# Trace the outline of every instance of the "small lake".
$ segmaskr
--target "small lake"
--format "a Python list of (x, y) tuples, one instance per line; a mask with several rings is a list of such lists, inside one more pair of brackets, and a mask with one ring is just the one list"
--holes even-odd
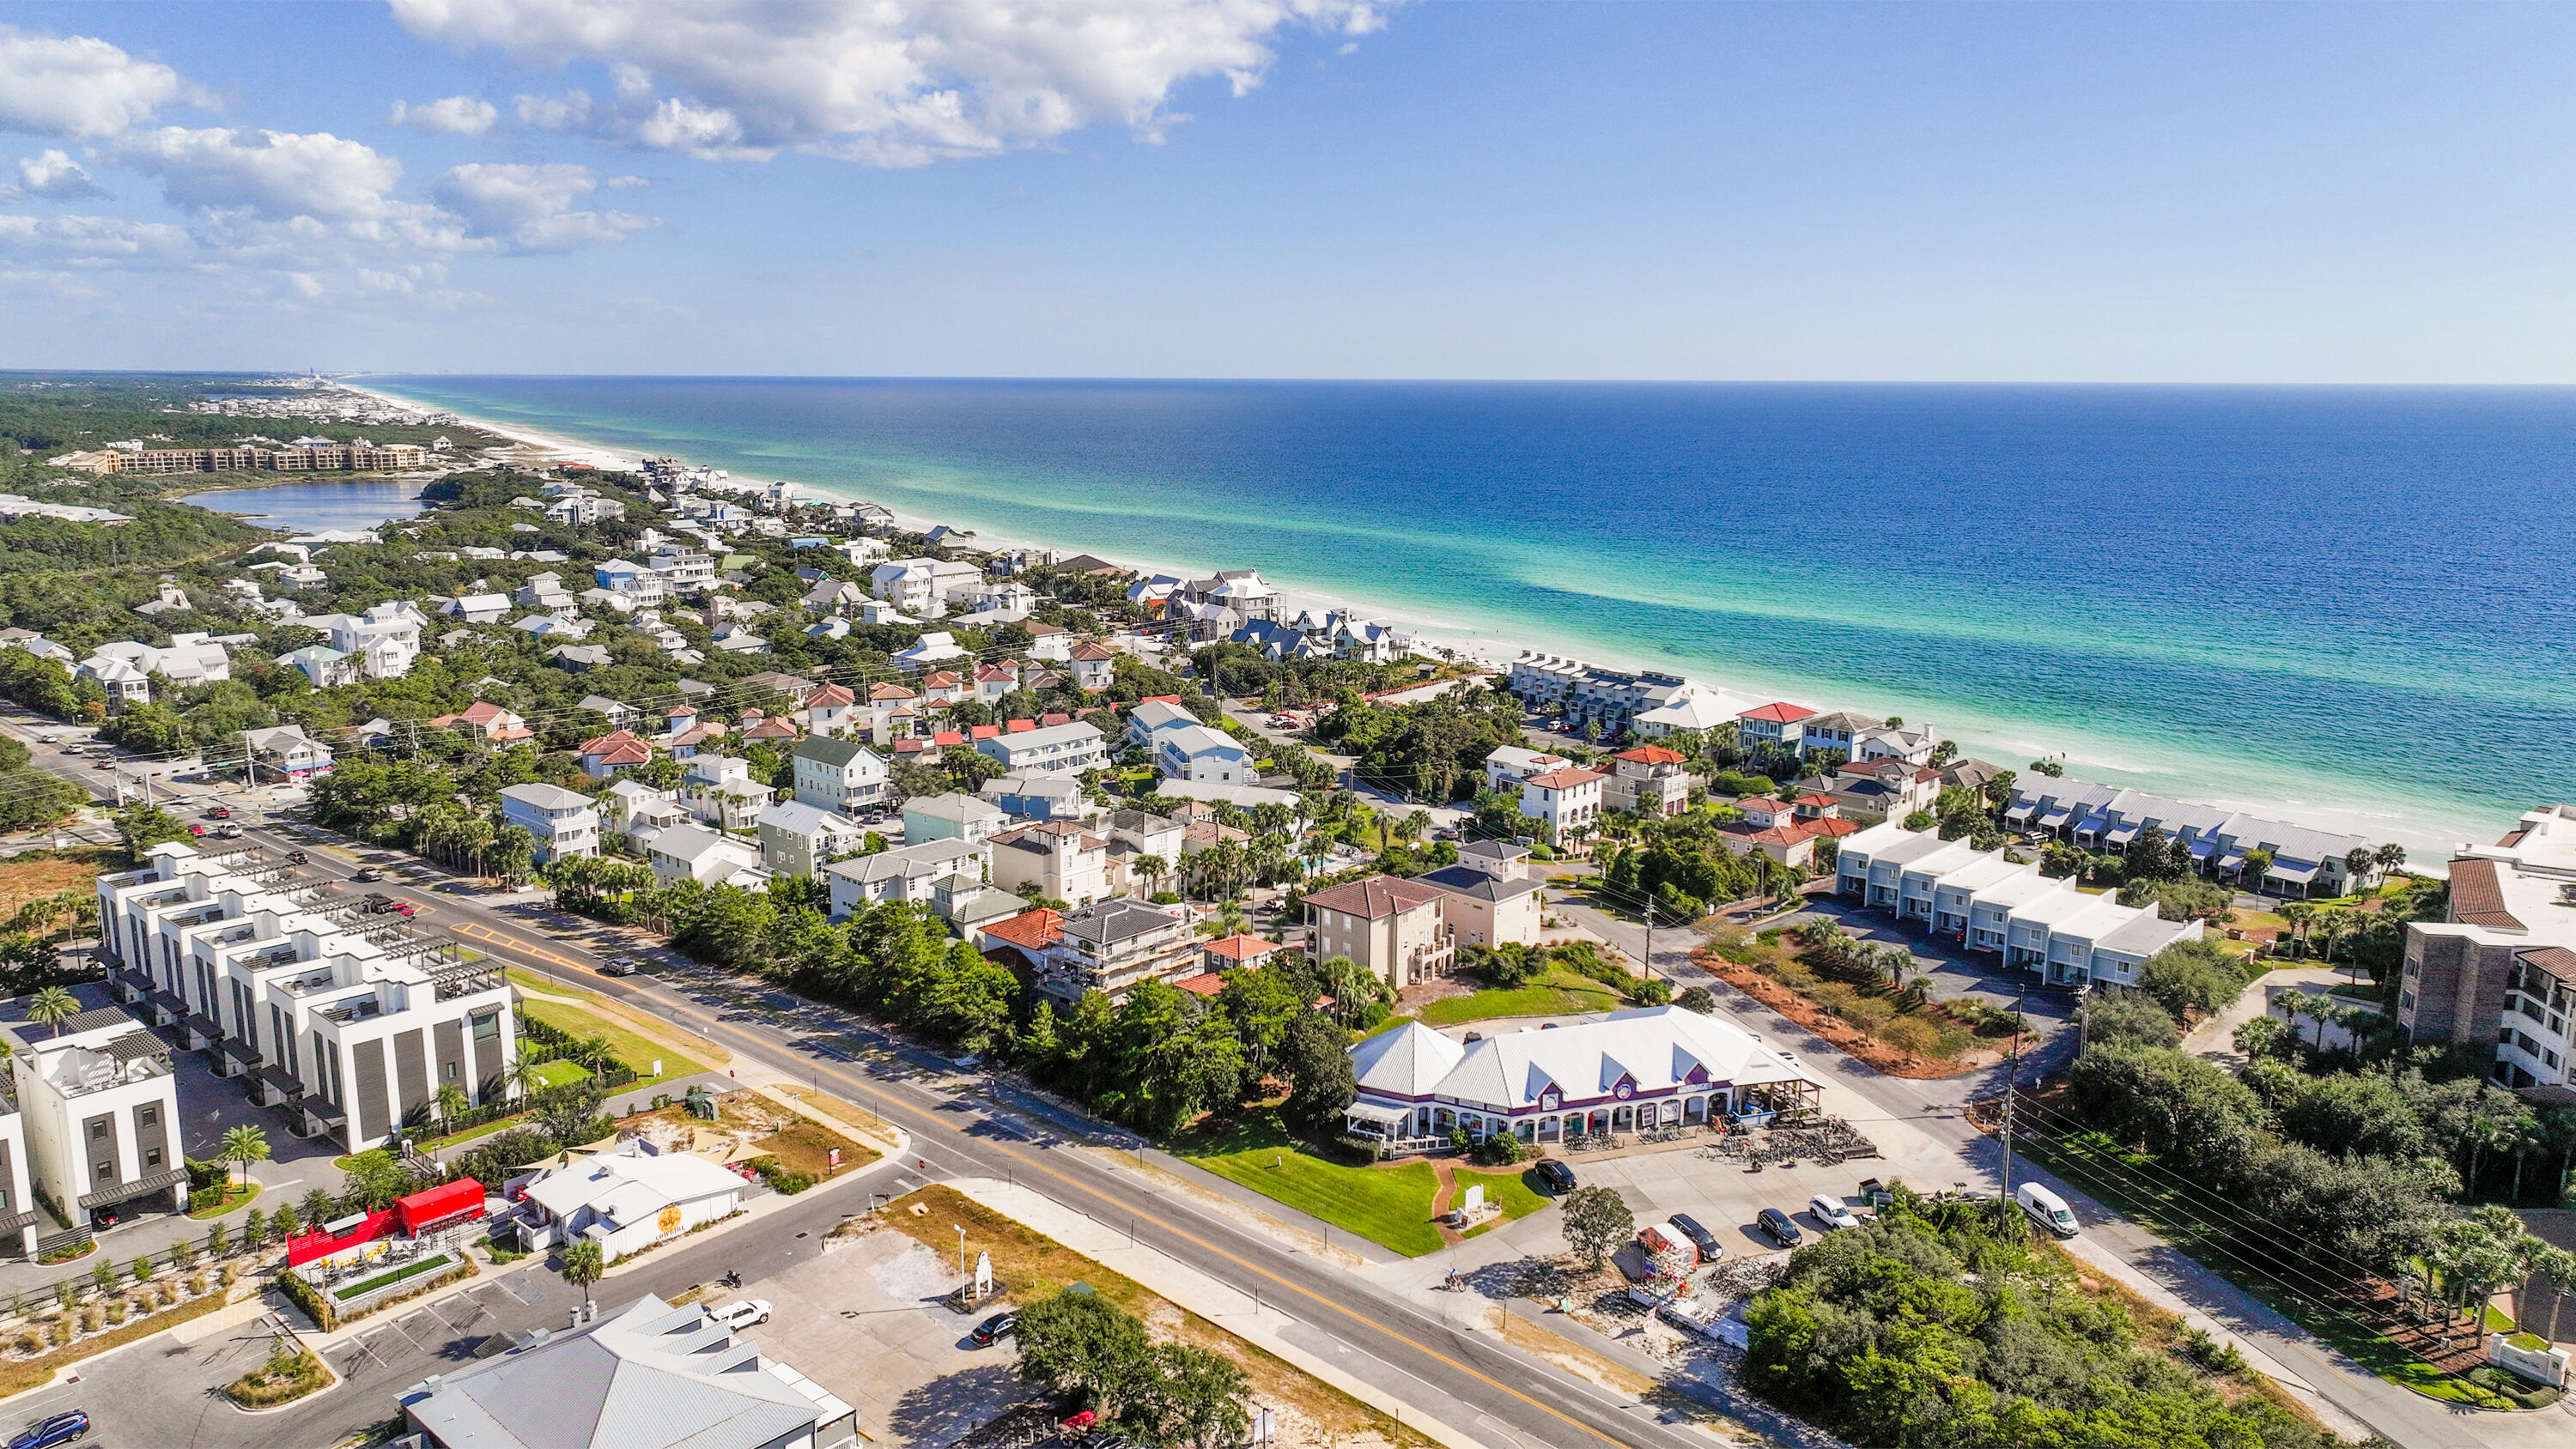
[(299, 480), (256, 488), (212, 491), (188, 495), (183, 501), (232, 514), (258, 525), (302, 532), (370, 529), (388, 521), (412, 517), (424, 511), (419, 482), (375, 480), (325, 481)]

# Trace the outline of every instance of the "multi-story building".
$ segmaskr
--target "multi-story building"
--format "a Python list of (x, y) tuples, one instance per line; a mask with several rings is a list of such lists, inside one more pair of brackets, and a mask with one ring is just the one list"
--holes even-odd
[(1170, 779), (1223, 784), (1250, 784), (1254, 779), (1248, 749), (1226, 733), (1206, 725), (1183, 725), (1159, 731), (1154, 738), (1155, 765), (1162, 776)]
[(1747, 749), (1758, 749), (1766, 745), (1799, 749), (1803, 742), (1803, 722), (1817, 712), (1809, 708), (1786, 702), (1776, 701), (1740, 713), (1737, 717), (1740, 744)]
[(500, 791), (504, 824), (526, 827), (535, 839), (534, 859), (538, 865), (569, 857), (595, 856), (599, 853), (600, 819), (590, 797), (546, 782), (507, 786)]
[(793, 752), (795, 801), (852, 815), (871, 812), (884, 800), (889, 772), (883, 759), (856, 740), (817, 736), (801, 741)]
[(869, 906), (891, 902), (929, 904), (939, 881), (961, 875), (979, 883), (991, 874), (992, 843), (951, 839), (924, 842), (830, 864), (823, 872), (830, 884), (832, 919), (844, 921)]
[(0, 1257), (36, 1257), (40, 1232), (48, 1223), (33, 1192), (25, 1122), (11, 1079), (0, 1077)]
[(1660, 671), (1624, 671), (1540, 651), (1526, 651), (1516, 658), (1502, 685), (1535, 713), (1562, 716), (1568, 729), (1578, 731), (1597, 725), (1601, 738), (1615, 738), (1632, 730), (1640, 715), (1663, 709), (1690, 695), (1696, 689), (1680, 676)]
[(37, 1203), (26, 1191), (30, 1186), (75, 1223), (97, 1224), (183, 1207), (188, 1183), (179, 1131), (177, 1083), (167, 1045), (114, 1002), (103, 985), (83, 984), (70, 988), (80, 1010), (59, 1023), (39, 1024), (28, 1019), (29, 996), (0, 1003), (0, 1036), (7, 1038), (21, 1141), (14, 1144), (6, 1179), (17, 1194), (5, 1208), (23, 1238)]
[(2459, 1045), (2493, 1043), (2493, 1080), (2512, 1089), (2567, 1088), (2576, 1056), (2576, 920), (2576, 806), (2554, 805), (2531, 810), (2493, 846), (2464, 847), (2451, 861), (2447, 919), (2408, 925), (2394, 1018), (2418, 1043)]
[[(2160, 830), (2168, 840), (2181, 843), (2202, 872), (2270, 894), (2301, 897), (2342, 895), (2349, 889), (2349, 856), (2371, 848), (2361, 837), (2325, 832), (2209, 806), (2194, 805), (2113, 786), (2040, 776), (2016, 781), (2015, 793), (2002, 815), (2006, 826), (2043, 832), (2090, 849), (2121, 853), (2150, 825)], [(2247, 868), (2258, 850), (2269, 860), (2258, 879), (2250, 878)]]
[(1856, 741), (1866, 733), (1883, 726), (1883, 719), (1844, 711), (1830, 711), (1811, 715), (1799, 721), (1796, 742), (1800, 755), (1824, 751), (1838, 752), (1848, 759), (1856, 756)]
[(772, 789), (751, 779), (749, 762), (739, 757), (699, 754), (688, 761), (680, 783), (680, 799), (693, 818), (731, 832), (750, 832), (772, 798)]
[(2155, 907), (2123, 907), (2112, 897), (2078, 890), (2073, 879), (2042, 876), (2035, 862), (2017, 863), (1930, 832), (1910, 832), (1894, 821), (1855, 832), (1841, 841), (1835, 862), (1839, 892), (1868, 906), (1920, 923), (1974, 951), (1998, 953), (2007, 967), (2033, 972), (2055, 986), (2100, 983), (2133, 986), (2145, 961), (2169, 944), (2201, 938), (2201, 923), (2163, 921)]
[(1199, 973), (1200, 957), (1196, 938), (1185, 911), (1120, 898), (1099, 902), (1064, 915), (1059, 924), (1060, 935), (1039, 966), (1036, 984), (1042, 992), (1070, 1002), (1093, 990), (1120, 1001), (1140, 982), (1150, 979), (1170, 980)]
[(1344, 956), (1396, 989), (1449, 973), (1456, 943), (1445, 912), (1450, 893), (1436, 886), (1396, 877), (1374, 876), (1311, 893), (1304, 901), (1311, 955), (1320, 960)]
[(989, 840), (1009, 827), (1010, 816), (999, 807), (974, 796), (951, 792), (934, 796), (918, 797), (906, 801), (903, 808), (904, 838), (907, 843), (920, 843), (936, 839)]
[(662, 829), (643, 841), (647, 863), (665, 885), (685, 878), (703, 884), (726, 884), (746, 889), (765, 889), (768, 877), (758, 845), (694, 825), (681, 824)]
[(388, 471), (427, 467), (431, 454), (418, 445), (353, 444), (275, 448), (237, 447), (198, 449), (105, 450), (74, 454), (55, 460), (63, 466), (98, 474), (117, 473), (163, 474), (189, 472), (264, 471), (300, 472), (319, 471)]
[(1603, 783), (1603, 804), (1611, 810), (1660, 818), (1679, 815), (1688, 809), (1691, 780), (1685, 756), (1663, 746), (1643, 745), (1614, 755), (1612, 773)]
[(651, 555), (647, 561), (649, 567), (660, 576), (669, 592), (684, 592), (702, 588), (714, 580), (717, 571), (715, 559), (704, 551), (682, 548), (666, 548)]
[(1108, 841), (1073, 821), (1051, 821), (1026, 826), (991, 837), (992, 883), (1003, 890), (1015, 891), (1033, 886), (1042, 898), (1081, 907), (1111, 895), (1105, 868)]
[(1080, 774), (1107, 763), (1101, 733), (1089, 723), (1075, 722), (1000, 735), (976, 741), (975, 749), (999, 761), (1007, 772), (1035, 770), (1064, 774)]
[(494, 961), (463, 959), (454, 943), (421, 933), (399, 917), (367, 915), (360, 905), (337, 903), (286, 864), (247, 850), (212, 856), (174, 842), (153, 848), (144, 869), (99, 877), (101, 956), (111, 965), (110, 988), (179, 1033), (191, 1049), (211, 1049), (221, 1074), (247, 1078), (258, 1101), (299, 1111), (307, 1134), (332, 1136), (352, 1152), (380, 1145), (401, 1124), (419, 1118), (442, 1089), (455, 1086), (472, 1103), (501, 1098), (517, 1047), (513, 995)]
[(1172, 698), (1151, 698), (1139, 702), (1127, 713), (1126, 738), (1129, 745), (1150, 750), (1155, 735), (1168, 729), (1197, 725), (1201, 723), (1193, 713)]
[(812, 877), (833, 860), (859, 851), (867, 833), (842, 813), (791, 801), (771, 804), (757, 816), (756, 824), (764, 867), (773, 875)]
[(418, 656), (425, 619), (408, 601), (390, 601), (370, 607), (363, 615), (335, 614), (306, 617), (301, 624), (328, 632), (328, 647), (352, 661), (360, 677), (381, 680), (405, 677)]
[(869, 580), (872, 593), (917, 619), (937, 618), (946, 612), (946, 597), (955, 589), (981, 584), (982, 570), (975, 564), (957, 561), (916, 558), (885, 562), (872, 569)]
[(1520, 813), (1544, 823), (1554, 845), (1561, 848), (1584, 840), (1598, 829), (1606, 773), (1567, 765), (1527, 777), (1519, 782)]
[(1414, 878), (1449, 893), (1443, 914), (1458, 945), (1489, 947), (1508, 943), (1531, 944), (1539, 941), (1543, 916), (1542, 881), (1533, 877), (1526, 865), (1527, 852), (1518, 846), (1496, 842), (1504, 848), (1462, 853), (1458, 863)]
[(242, 731), (245, 748), (256, 769), (269, 772), (288, 783), (301, 783), (315, 775), (330, 771), (334, 765), (334, 753), (328, 746), (307, 736), (301, 725), (290, 724)]

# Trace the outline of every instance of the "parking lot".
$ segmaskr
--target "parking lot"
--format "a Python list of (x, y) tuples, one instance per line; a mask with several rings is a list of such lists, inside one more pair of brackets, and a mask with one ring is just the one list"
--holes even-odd
[[(1778, 1247), (1755, 1228), (1755, 1219), (1766, 1206), (1787, 1214), (1810, 1240), (1823, 1229), (1808, 1209), (1809, 1198), (1819, 1193), (1856, 1202), (1861, 1179), (1888, 1176), (1886, 1163), (1861, 1160), (1834, 1166), (1803, 1163), (1794, 1168), (1773, 1166), (1751, 1173), (1735, 1162), (1713, 1162), (1690, 1150), (1587, 1162), (1579, 1157), (1571, 1163), (1582, 1185), (1614, 1187), (1629, 1205), (1640, 1226), (1684, 1212), (1721, 1241), (1727, 1258), (1778, 1251)], [(1550, 1237), (1558, 1233), (1553, 1215), (1541, 1215)], [(1540, 1241), (1529, 1245), (1534, 1250), (1547, 1245)]]
[(938, 1301), (962, 1281), (953, 1256), (944, 1257), (901, 1233), (880, 1229), (796, 1267), (794, 1274), (750, 1281), (739, 1296), (768, 1299), (774, 1307), (771, 1322), (746, 1330), (749, 1337), (859, 1410), (859, 1421), (880, 1443), (943, 1445), (1028, 1397), (1032, 1391), (1016, 1377), (1016, 1349), (1009, 1338), (982, 1350), (967, 1345), (967, 1335), (985, 1314), (956, 1315)]

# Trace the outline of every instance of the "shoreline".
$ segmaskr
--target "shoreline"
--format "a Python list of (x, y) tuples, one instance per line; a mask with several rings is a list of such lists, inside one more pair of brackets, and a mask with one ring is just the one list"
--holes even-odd
[[(2023, 738), (2055, 727), (1988, 708), (1969, 709), (1977, 727), (1941, 731), (1960, 741), (1961, 753), (2026, 773), (2028, 759), (2053, 755), (2063, 761), (2070, 776), (2375, 841), (2394, 839), (2410, 849), (2409, 869), (2438, 876), (2454, 847), (2499, 836), (2512, 825), (2509, 815), (2463, 833), (2455, 811), (2422, 805), (2369, 809), (2366, 785), (2347, 789), (2326, 778), (2313, 782), (2315, 792), (2349, 796), (2334, 802), (2264, 795), (2207, 783), (2210, 759), (2151, 741), (2095, 740), (2077, 731), (2046, 742)], [(1758, 703), (1786, 696), (1821, 711), (1842, 709), (1873, 716), (1890, 711), (1818, 700), (1834, 690), (1750, 688), (1611, 641), (1532, 642), (1527, 630), (1516, 638), (1503, 627), (1429, 617), (1413, 606), (1372, 602), (1347, 593), (1328, 593), (1269, 577), (1286, 610), (1343, 611), (1400, 628), (1427, 646), (1445, 650), (1500, 673), (1523, 650), (1573, 658), (1616, 669), (1678, 673), (1703, 687)], [(613, 470), (634, 470), (640, 455), (519, 424), (505, 423), (342, 379), (336, 385), (395, 405), (453, 412), (462, 422), (549, 456)], [(1243, 559), (1196, 565), (1143, 556), (1116, 545), (1097, 551), (977, 527), (971, 535), (978, 549), (1037, 548), (1066, 553), (1094, 552), (1141, 573), (1203, 578), (1219, 568), (1259, 566)], [(889, 507), (901, 529), (921, 533), (940, 523), (959, 528), (975, 520), (935, 518)], [(786, 479), (811, 496), (858, 501), (865, 495), (830, 485)], [(1925, 700), (1936, 726), (1948, 711), (1939, 701)], [(2148, 754), (2144, 762), (2118, 757)]]

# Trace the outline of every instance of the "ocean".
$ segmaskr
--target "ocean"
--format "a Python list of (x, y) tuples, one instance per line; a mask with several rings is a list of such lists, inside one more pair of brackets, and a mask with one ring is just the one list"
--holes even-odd
[(2575, 726), (2576, 390), (2550, 388), (2140, 387), (443, 377), (365, 378), (364, 385), (505, 426), (791, 481), (1001, 538), (1082, 548), (1122, 562), (1202, 569), (1254, 566), (1285, 589), (1353, 604), (1500, 658), (1528, 644), (1615, 664), (1666, 668), (1744, 693), (1935, 722), (1971, 754), (2019, 769), (2039, 754), (2064, 754), (2069, 773), (2397, 840), (2428, 864), (2461, 839), (2491, 839), (2528, 805), (2567, 797)]

